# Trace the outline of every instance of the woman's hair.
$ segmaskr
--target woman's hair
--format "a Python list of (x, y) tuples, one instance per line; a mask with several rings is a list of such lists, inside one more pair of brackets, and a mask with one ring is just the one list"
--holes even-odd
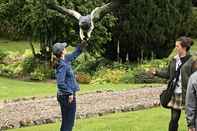
[(181, 46), (186, 48), (186, 52), (187, 50), (188, 52), (193, 44), (193, 40), (189, 37), (184, 36), (180, 37), (177, 41), (180, 41)]
[(60, 54), (53, 54), (52, 63), (53, 68), (56, 69), (58, 65), (58, 63), (61, 57), (63, 52), (58, 53)]

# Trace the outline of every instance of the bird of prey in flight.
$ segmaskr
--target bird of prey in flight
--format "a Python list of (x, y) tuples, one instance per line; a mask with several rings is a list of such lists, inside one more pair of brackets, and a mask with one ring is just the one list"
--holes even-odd
[(110, 3), (108, 3), (100, 7), (96, 7), (90, 14), (84, 16), (82, 15), (78, 12), (74, 10), (65, 8), (66, 7), (60, 6), (54, 3), (48, 4), (47, 3), (48, 8), (56, 11), (64, 15), (68, 15), (73, 16), (79, 21), (79, 26), (80, 30), (79, 32), (81, 40), (89, 40), (89, 39), (91, 36), (91, 34), (94, 28), (94, 22), (105, 15), (107, 13), (111, 10), (113, 5), (111, 1)]

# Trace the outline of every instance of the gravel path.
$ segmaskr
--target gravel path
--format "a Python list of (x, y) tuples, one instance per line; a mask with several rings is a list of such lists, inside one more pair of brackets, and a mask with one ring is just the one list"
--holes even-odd
[[(163, 87), (156, 88), (148, 88), (134, 89), (126, 91), (112, 92), (100, 92), (84, 94), (77, 96), (77, 118), (86, 118), (96, 116), (101, 116), (109, 113), (120, 112), (124, 112), (131, 111), (148, 108), (154, 107), (159, 105), (159, 95), (163, 89)], [(52, 97), (36, 98), (17, 100), (19, 101), (14, 101), (0, 102), (0, 130), (11, 128), (17, 128), (27, 126), (37, 125), (55, 122), (60, 119), (60, 111), (59, 106), (56, 100), (56, 97)]]

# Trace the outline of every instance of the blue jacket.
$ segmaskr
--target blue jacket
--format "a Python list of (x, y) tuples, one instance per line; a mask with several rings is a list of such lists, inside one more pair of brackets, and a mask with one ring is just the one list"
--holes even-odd
[(81, 54), (82, 50), (79, 45), (78, 47), (76, 47), (75, 51), (68, 55), (67, 56), (66, 54), (64, 59), (60, 59), (58, 63), (58, 65), (56, 69), (56, 74), (57, 84), (58, 92), (64, 93), (70, 95), (70, 94), (74, 94), (77, 91), (79, 91), (79, 85), (76, 80), (74, 73), (72, 69), (71, 62), (74, 60)]

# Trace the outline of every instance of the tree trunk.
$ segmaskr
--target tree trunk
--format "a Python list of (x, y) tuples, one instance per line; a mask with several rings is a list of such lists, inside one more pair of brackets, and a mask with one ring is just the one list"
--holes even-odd
[(29, 42), (32, 52), (32, 53), (35, 58), (36, 54), (35, 49), (33, 45), (33, 42), (32, 37), (29, 37)]

